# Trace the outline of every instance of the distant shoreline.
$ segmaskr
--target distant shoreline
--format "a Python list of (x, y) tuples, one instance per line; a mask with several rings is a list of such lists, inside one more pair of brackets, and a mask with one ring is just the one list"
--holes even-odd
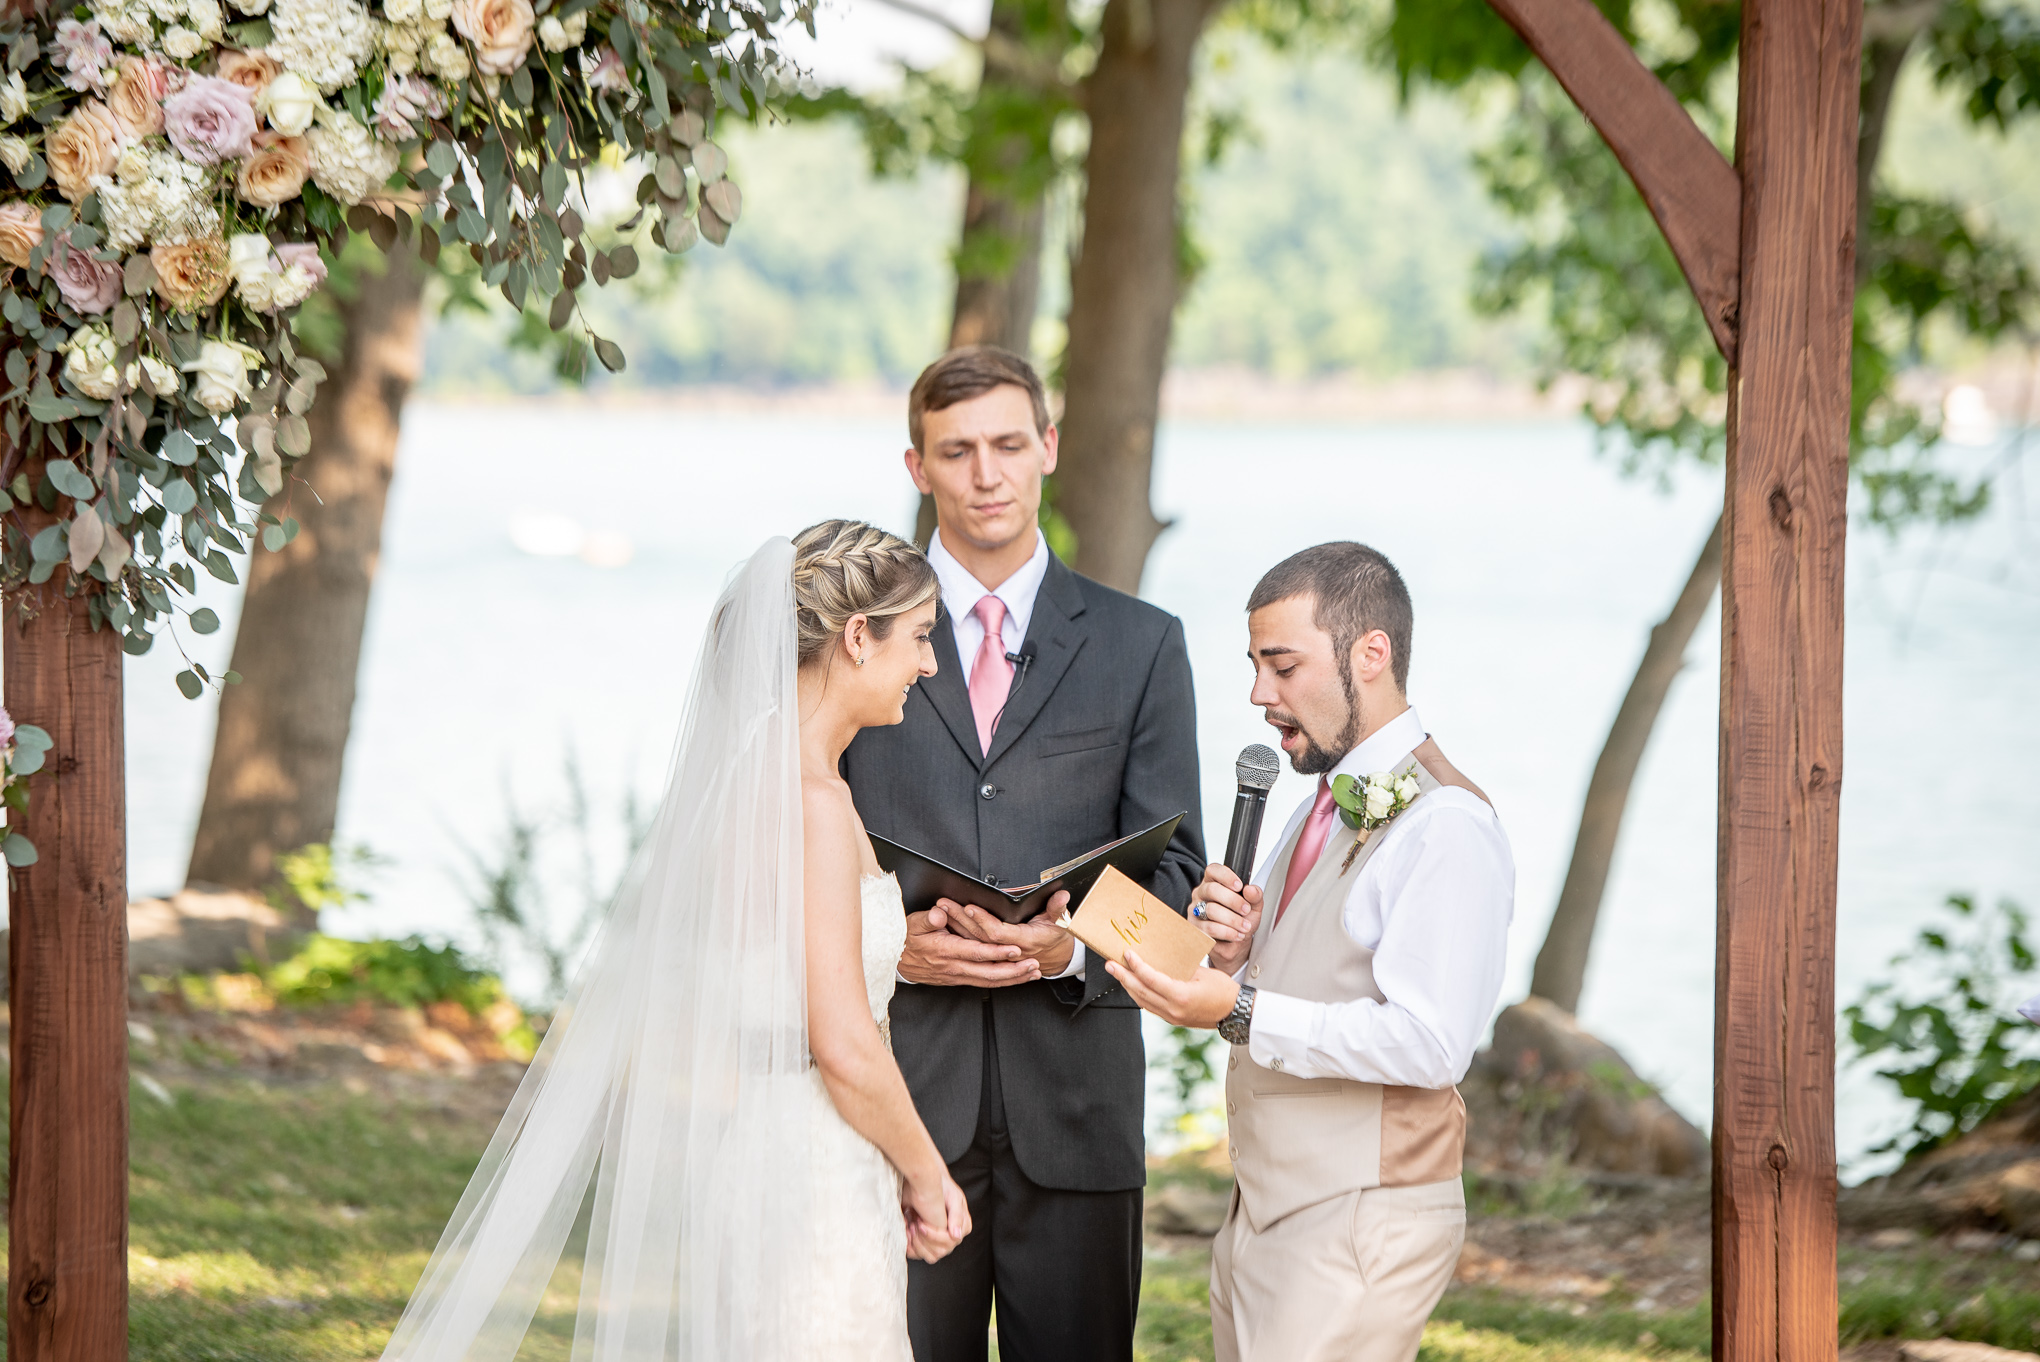
[[(1573, 419), (1579, 410), (1583, 385), (1568, 380), (1541, 394), (1532, 383), (1471, 370), (1424, 371), (1373, 382), (1349, 375), (1286, 381), (1242, 369), (1174, 370), (1163, 383), (1162, 414), (1165, 420), (1284, 422), (1367, 421), (1512, 422)], [(907, 389), (873, 382), (767, 387), (709, 384), (653, 388), (558, 389), (531, 395), (426, 388), (415, 393), (418, 400), (444, 405), (525, 403), (708, 413), (903, 419)]]

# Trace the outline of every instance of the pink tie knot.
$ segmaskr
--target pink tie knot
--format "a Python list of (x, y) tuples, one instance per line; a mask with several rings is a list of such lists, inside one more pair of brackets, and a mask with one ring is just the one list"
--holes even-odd
[(1328, 776), (1320, 775), (1318, 790), (1313, 807), (1312, 816), (1318, 819), (1328, 818), (1336, 807)]
[(982, 624), (988, 637), (996, 638), (1000, 634), (1006, 611), (1005, 603), (995, 595), (987, 594), (978, 601), (973, 612)]

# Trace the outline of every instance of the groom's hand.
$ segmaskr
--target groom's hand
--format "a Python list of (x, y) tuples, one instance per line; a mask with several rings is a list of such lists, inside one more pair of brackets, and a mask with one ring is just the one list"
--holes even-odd
[(1190, 921), (1214, 941), (1209, 964), (1225, 973), (1234, 973), (1246, 958), (1261, 919), (1263, 904), (1261, 887), (1247, 884), (1221, 862), (1208, 866), (1202, 881), (1192, 892), (1189, 913)]
[(1009, 924), (976, 905), (956, 905), (944, 900), (937, 906), (949, 910), (950, 930), (983, 944), (1010, 946), (1020, 949), (1023, 959), (1031, 960), (1039, 967), (1040, 977), (1055, 978), (1068, 968), (1074, 951), (1074, 940), (1069, 933), (1054, 925), (1062, 916), (1070, 897), (1068, 891), (1059, 891), (1050, 899), (1042, 912), (1020, 924)]
[(1015, 945), (983, 942), (951, 931), (952, 914), (962, 911), (944, 899), (934, 910), (907, 916), (907, 938), (899, 966), (900, 975), (911, 983), (953, 986), (1002, 987), (1041, 978), (1040, 967)]
[(1124, 964), (1108, 963), (1106, 968), (1141, 1008), (1178, 1027), (1213, 1028), (1231, 1011), (1237, 999), (1240, 985), (1228, 975), (1210, 967), (1200, 967), (1189, 981), (1179, 981), (1147, 965), (1135, 951), (1127, 951)]

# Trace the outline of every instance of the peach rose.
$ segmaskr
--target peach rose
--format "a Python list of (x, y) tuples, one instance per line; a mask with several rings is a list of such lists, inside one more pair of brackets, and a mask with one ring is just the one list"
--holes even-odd
[(247, 88), (252, 95), (258, 95), (282, 70), (281, 65), (264, 53), (222, 48), (218, 57), (218, 77)]
[(117, 75), (107, 97), (108, 109), (126, 140), (132, 141), (164, 131), (162, 100), (169, 88), (165, 68), (139, 57), (129, 56), (120, 61)]
[(94, 99), (82, 103), (48, 136), (45, 154), (51, 176), (63, 197), (75, 203), (91, 192), (90, 181), (97, 176), (112, 174), (124, 139), (121, 126), (105, 103)]
[(38, 209), (32, 204), (19, 200), (0, 204), (0, 259), (14, 266), (27, 267), (32, 250), (42, 242), (44, 234)]
[(521, 66), (533, 43), (535, 16), (531, 0), (455, 0), (450, 17), (455, 29), (474, 45), (477, 68), (486, 74), (511, 75)]
[(236, 190), (243, 200), (260, 208), (275, 208), (299, 196), (309, 174), (310, 166), (309, 144), (306, 138), (289, 136), (270, 130), (263, 130), (253, 137), (251, 154), (241, 163), (236, 175)]
[(217, 234), (182, 243), (158, 244), (151, 249), (150, 256), (156, 275), (155, 289), (159, 296), (178, 310), (189, 311), (218, 302), (231, 282), (227, 246)]

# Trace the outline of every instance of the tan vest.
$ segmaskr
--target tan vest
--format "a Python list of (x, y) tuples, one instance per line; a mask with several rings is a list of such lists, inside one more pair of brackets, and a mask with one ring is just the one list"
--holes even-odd
[[(1229, 1063), (1226, 1086), (1230, 1149), (1244, 1212), (1256, 1233), (1293, 1212), (1362, 1188), (1422, 1185), (1460, 1176), (1465, 1137), (1466, 1110), (1456, 1088), (1433, 1090), (1332, 1079), (1307, 1079), (1257, 1065), (1246, 1046), (1234, 1046)], [(1290, 861), (1307, 816), (1282, 847), (1264, 892), (1267, 907), (1248, 958), (1245, 981), (1261, 989), (1316, 1002), (1384, 1001), (1371, 969), (1374, 952), (1355, 944), (1343, 927), (1344, 904), (1365, 863), (1397, 830), (1395, 821), (1371, 835), (1348, 870), (1340, 871), (1359, 834), (1338, 818), (1315, 865), (1275, 926)], [(1441, 786), (1429, 770), (1418, 764), (1419, 800)], [(1407, 753), (1387, 768), (1399, 775), (1413, 764)]]

